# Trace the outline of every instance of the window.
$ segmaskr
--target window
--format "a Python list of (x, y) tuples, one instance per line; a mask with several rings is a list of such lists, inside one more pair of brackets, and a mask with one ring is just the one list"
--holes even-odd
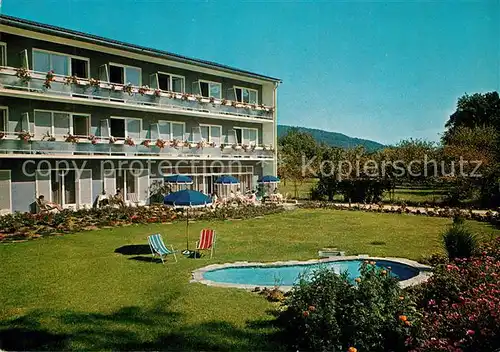
[(76, 174), (75, 170), (51, 170), (51, 201), (57, 203), (63, 206), (68, 205), (72, 205), (76, 204)]
[(141, 132), (142, 126), (142, 120), (137, 118), (112, 117), (110, 119), (110, 132), (112, 137), (120, 138), (124, 138), (129, 137), (136, 140), (140, 139)]
[(121, 169), (116, 172), (116, 188), (121, 190), (125, 200), (131, 201), (130, 194), (137, 194), (137, 185), (138, 177), (134, 173), (135, 170), (125, 169)]
[(111, 118), (110, 123), (111, 132), (111, 136), (121, 138), (125, 138), (126, 133), (125, 130), (125, 119), (119, 119)]
[(202, 139), (208, 142), (214, 143), (218, 146), (220, 144), (222, 131), (222, 127), (217, 125), (200, 125), (201, 131), (201, 135)]
[(79, 78), (88, 78), (89, 76), (89, 62), (86, 60), (75, 58), (71, 58), (71, 70), (72, 76), (75, 76)]
[(141, 69), (136, 67), (120, 65), (118, 64), (110, 64), (109, 69), (109, 80), (111, 83), (124, 84), (130, 84), (134, 86), (141, 86), (142, 79), (141, 76)]
[(241, 128), (235, 127), (236, 134), (237, 138), (237, 142), (240, 144), (253, 145), (257, 145), (258, 143), (258, 130), (254, 128)]
[(37, 137), (42, 137), (47, 134), (56, 137), (61, 137), (70, 134), (80, 136), (89, 136), (89, 131), (90, 115), (76, 114), (53, 111), (35, 110), (34, 114), (35, 120), (34, 119), (35, 128), (34, 132)]
[(51, 70), (53, 70), (55, 74), (67, 76), (75, 76), (81, 78), (89, 78), (89, 59), (51, 52), (38, 49), (33, 49), (33, 71), (45, 73)]
[(7, 66), (7, 44), (3, 42), (0, 42), (0, 66)]
[(159, 121), (159, 125), (158, 123), (160, 138), (166, 140), (173, 140), (175, 139), (183, 141), (184, 139), (185, 123), (166, 121)]
[(8, 132), (8, 108), (6, 107), (0, 107), (0, 132), (4, 133)]
[(151, 80), (150, 84), (152, 88), (158, 88), (165, 91), (170, 91), (182, 93), (185, 91), (185, 78), (182, 76), (159, 72), (159, 73), (151, 75)]
[(258, 91), (253, 89), (246, 88), (240, 87), (234, 87), (235, 95), (237, 101), (240, 102), (254, 104), (258, 104)]
[(53, 70), (55, 74), (69, 76), (69, 57), (62, 55), (33, 49), (33, 67), (34, 71), (45, 73), (51, 70)]
[(19, 53), (20, 63), (21, 61), (21, 67), (24, 68), (29, 69), (28, 52), (26, 48)]
[(199, 86), (199, 92), (202, 96), (207, 97), (211, 97), (220, 99), (221, 97), (222, 86), (221, 83), (205, 81), (200, 81), (198, 82)]
[(78, 136), (88, 136), (89, 134), (89, 124), (90, 120), (88, 115), (78, 115), (74, 114), (72, 117), (72, 134)]

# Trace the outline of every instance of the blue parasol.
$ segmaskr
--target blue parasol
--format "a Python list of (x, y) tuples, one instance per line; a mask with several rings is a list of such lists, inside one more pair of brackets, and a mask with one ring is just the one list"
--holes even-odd
[(171, 193), (164, 197), (164, 204), (175, 208), (186, 209), (186, 231), (187, 243), (186, 250), (182, 253), (190, 255), (189, 246), (189, 208), (204, 207), (208, 205), (213, 204), (211, 198), (204, 194), (198, 191), (192, 190), (182, 190), (175, 192)]

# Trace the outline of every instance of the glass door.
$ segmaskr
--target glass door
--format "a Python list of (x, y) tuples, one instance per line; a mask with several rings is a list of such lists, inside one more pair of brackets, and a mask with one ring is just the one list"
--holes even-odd
[(76, 174), (75, 170), (56, 170), (51, 172), (51, 201), (60, 205), (64, 207), (70, 205), (76, 205), (76, 194), (77, 190), (76, 185)]

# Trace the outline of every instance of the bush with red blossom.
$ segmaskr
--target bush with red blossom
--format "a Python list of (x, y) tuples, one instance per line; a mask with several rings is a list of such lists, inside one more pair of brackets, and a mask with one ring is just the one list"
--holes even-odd
[(413, 351), (417, 352), (426, 351), (449, 351), (458, 352), (481, 351), (492, 351), (500, 347), (500, 238), (483, 244), (479, 255), (468, 259), (457, 259), (447, 264), (442, 264), (436, 267), (433, 277), (425, 284), (415, 290), (418, 298), (418, 304), (422, 314), (423, 339)]

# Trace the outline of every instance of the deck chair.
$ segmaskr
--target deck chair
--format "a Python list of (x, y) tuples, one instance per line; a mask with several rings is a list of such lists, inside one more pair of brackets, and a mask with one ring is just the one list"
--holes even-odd
[(148, 242), (153, 256), (154, 258), (157, 254), (158, 255), (162, 261), (163, 265), (165, 262), (163, 257), (165, 257), (170, 254), (173, 254), (176, 263), (177, 263), (176, 252), (178, 252), (174, 250), (173, 246), (171, 246), (171, 250), (166, 247), (164, 243), (160, 234), (154, 234), (149, 236), (148, 237)]
[(139, 201), (136, 193), (129, 193), (128, 196), (129, 204), (134, 204), (136, 207), (139, 206), (140, 201)]
[(216, 240), (216, 234), (214, 230), (210, 229), (203, 229), (200, 234), (200, 240), (196, 242), (196, 249), (199, 250), (210, 250), (210, 258), (214, 257), (213, 256), (214, 249)]
[(36, 198), (35, 201), (38, 211), (39, 214), (45, 214), (54, 213), (58, 213), (59, 211), (57, 208), (49, 206), (45, 204), (42, 204), (38, 198)]

